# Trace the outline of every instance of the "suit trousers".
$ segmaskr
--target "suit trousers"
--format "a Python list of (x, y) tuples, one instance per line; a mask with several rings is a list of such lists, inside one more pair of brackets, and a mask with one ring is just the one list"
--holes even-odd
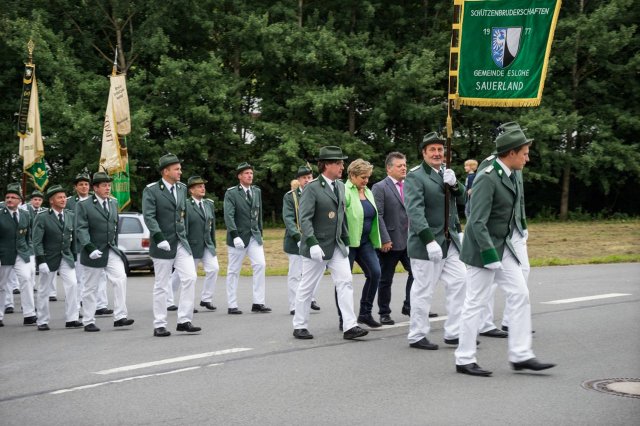
[(103, 273), (99, 279), (98, 284), (98, 289), (96, 295), (96, 309), (102, 309), (108, 307), (107, 284), (107, 280), (106, 275), (103, 270)]
[(343, 329), (346, 331), (356, 326), (357, 324), (354, 308), (352, 280), (352, 275), (348, 257), (344, 256), (336, 246), (332, 259), (327, 260), (316, 261), (309, 258), (303, 257), (302, 262), (302, 278), (296, 294), (295, 314), (293, 320), (293, 329), (303, 329), (308, 328), (312, 296), (326, 269), (328, 269), (336, 288), (339, 307), (343, 318)]
[(363, 271), (365, 276), (365, 281), (360, 300), (359, 316), (366, 316), (371, 314), (375, 298), (378, 289), (381, 273), (380, 264), (375, 249), (370, 241), (366, 241), (358, 247), (350, 247), (349, 252), (349, 258), (351, 269), (356, 261)]
[(167, 327), (167, 299), (172, 292), (171, 281), (171, 273), (174, 268), (178, 275), (181, 285), (180, 297), (177, 314), (177, 324), (192, 322), (194, 306), (195, 283), (197, 279), (197, 274), (192, 255), (185, 249), (181, 243), (178, 243), (175, 259), (166, 259), (152, 258), (155, 274), (153, 296), (154, 328)]
[[(295, 310), (296, 294), (302, 278), (302, 266), (303, 256), (291, 254), (287, 254), (289, 262), (288, 273), (287, 278), (289, 311)], [(317, 283), (312, 294), (312, 301), (316, 301), (316, 295), (318, 288)]]
[[(517, 230), (513, 232), (511, 240), (517, 255), (525, 281), (528, 285), (528, 280), (530, 272), (530, 265), (528, 256), (527, 243), (522, 234)], [(495, 291), (497, 287), (497, 283), (493, 283), (491, 290), (491, 296), (484, 315), (483, 324), (480, 329), (480, 332), (485, 332), (495, 328), (494, 317), (494, 313)], [(505, 302), (505, 304), (502, 321), (503, 326), (509, 326), (509, 317), (512, 307)]]
[[(22, 311), (25, 318), (34, 316), (36, 315), (34, 297), (34, 283), (35, 271), (34, 262), (26, 262), (20, 257), (16, 256), (15, 265), (0, 265), (0, 282), (4, 288), (5, 292), (12, 292), (8, 288), (7, 282), (10, 276), (12, 271), (16, 274), (20, 287), (20, 295)], [(0, 300), (6, 299), (6, 293), (5, 298)]]
[[(205, 274), (201, 296), (200, 300), (203, 302), (212, 302), (219, 270), (219, 265), (218, 258), (205, 249), (202, 258), (194, 258), (194, 265), (197, 271), (198, 264), (202, 262)], [(174, 305), (174, 297), (180, 286), (180, 278), (178, 273), (174, 270), (171, 277), (172, 285), (172, 292), (169, 293), (167, 299), (167, 306)]]
[(77, 321), (79, 317), (78, 303), (77, 298), (77, 279), (75, 273), (75, 268), (71, 267), (64, 261), (62, 261), (57, 271), (52, 271), (48, 273), (44, 273), (40, 270), (40, 281), (38, 286), (37, 299), (37, 325), (48, 324), (50, 319), (49, 298), (51, 295), (51, 288), (55, 287), (57, 273), (59, 273), (63, 284), (65, 295), (65, 322)]
[(415, 343), (423, 338), (427, 338), (430, 331), (429, 313), (431, 308), (432, 296), (438, 282), (442, 280), (445, 286), (447, 318), (444, 324), (444, 339), (458, 339), (460, 316), (465, 296), (465, 288), (466, 268), (459, 258), (459, 253), (455, 246), (451, 245), (447, 257), (438, 262), (411, 258), (411, 266), (415, 279), (410, 292), (411, 304), (410, 322), (408, 338), (410, 343)]
[(405, 287), (405, 297), (403, 303), (403, 307), (410, 308), (410, 292), (414, 278), (411, 269), (411, 264), (406, 249), (396, 251), (392, 250), (387, 252), (379, 252), (378, 254), (381, 270), (381, 274), (378, 292), (378, 306), (380, 315), (389, 315), (392, 311), (390, 307), (393, 280), (396, 267), (399, 261), (408, 273), (408, 276)]
[(83, 291), (82, 302), (83, 322), (84, 326), (95, 323), (95, 313), (97, 305), (97, 294), (99, 290), (99, 284), (102, 278), (105, 273), (107, 281), (112, 285), (114, 297), (114, 321), (127, 317), (126, 298), (126, 290), (127, 278), (123, 261), (114, 250), (109, 249), (107, 267), (90, 267), (83, 264)]
[(484, 312), (491, 296), (491, 287), (494, 282), (506, 293), (507, 303), (512, 306), (511, 323), (508, 339), (508, 357), (510, 362), (521, 362), (536, 357), (532, 351), (531, 324), (531, 310), (528, 289), (518, 262), (509, 249), (505, 248), (502, 259), (502, 268), (497, 270), (470, 266), (467, 272), (467, 289), (460, 326), (459, 345), (455, 352), (456, 365), (464, 365), (477, 362), (476, 355), (476, 340), (482, 321)]
[(245, 256), (249, 257), (253, 273), (253, 304), (265, 304), (265, 274), (266, 264), (263, 246), (256, 241), (252, 236), (247, 247), (240, 249), (234, 247), (228, 246), (228, 264), (226, 285), (228, 304), (228, 308), (238, 308), (237, 295), (237, 289), (241, 267)]
[[(10, 307), (14, 307), (14, 302), (13, 289), (19, 289), (19, 284), (17, 276), (14, 270), (11, 270), (6, 286), (5, 297), (0, 297), (0, 302), (4, 300), (4, 308)], [(5, 287), (4, 283), (0, 282), (0, 287)]]

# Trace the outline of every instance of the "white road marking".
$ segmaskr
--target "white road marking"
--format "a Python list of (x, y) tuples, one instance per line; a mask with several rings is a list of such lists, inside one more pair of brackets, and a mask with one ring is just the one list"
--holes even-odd
[[(405, 321), (401, 322), (396, 322), (395, 324), (391, 325), (384, 325), (381, 327), (373, 330), (382, 330), (391, 328), (395, 328), (409, 325), (409, 321)], [(437, 316), (439, 317), (431, 318), (428, 320), (431, 322), (436, 322), (445, 321), (449, 317), (445, 316)], [(367, 329), (372, 330), (372, 329), (368, 327), (367, 328)]]
[(178, 373), (188, 371), (195, 370), (201, 368), (200, 366), (195, 366), (160, 373), (148, 374), (120, 379), (108, 381), (64, 389), (48, 392), (51, 394), (61, 394), (75, 391), (88, 389), (110, 384), (120, 383), (135, 380), (152, 377)]
[(213, 352), (209, 352), (184, 356), (137, 364), (99, 371), (93, 373), (96, 374), (104, 375), (133, 370), (174, 363), (187, 361), (209, 357), (253, 350), (253, 348), (232, 348)]
[(582, 297), (567, 299), (563, 299), (544, 302), (540, 302), (543, 304), (563, 304), (595, 300), (618, 297), (629, 296), (632, 294), (622, 293), (608, 293), (610, 294), (605, 294), (590, 296)]

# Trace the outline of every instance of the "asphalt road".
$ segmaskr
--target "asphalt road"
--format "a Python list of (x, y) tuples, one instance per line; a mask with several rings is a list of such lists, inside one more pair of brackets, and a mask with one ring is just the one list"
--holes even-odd
[[(23, 325), (20, 313), (5, 316), (5, 327), (0, 329), (0, 425), (213, 425), (279, 424), (462, 425), (532, 424), (637, 425), (640, 418), (640, 399), (599, 392), (582, 387), (585, 381), (618, 378), (640, 378), (640, 264), (533, 268), (530, 279), (535, 352), (539, 360), (558, 363), (557, 367), (542, 373), (514, 373), (507, 364), (507, 340), (480, 337), (479, 364), (495, 373), (490, 379), (456, 374), (452, 347), (443, 344), (442, 318), (435, 318), (430, 339), (440, 345), (439, 351), (421, 351), (407, 347), (407, 318), (400, 314), (403, 281), (395, 280), (392, 315), (399, 324), (373, 331), (362, 341), (345, 341), (339, 333), (330, 278), (324, 277), (318, 296), (321, 311), (311, 314), (310, 329), (316, 339), (306, 341), (294, 340), (286, 299), (285, 277), (267, 278), (267, 303), (275, 311), (270, 314), (250, 314), (250, 278), (240, 278), (239, 299), (244, 316), (227, 316), (223, 277), (218, 282), (214, 303), (219, 311), (196, 313), (193, 324), (204, 328), (200, 334), (175, 333), (175, 312), (169, 312), (171, 338), (153, 338), (151, 289), (154, 281), (152, 276), (138, 276), (128, 279), (128, 316), (137, 320), (131, 328), (112, 328), (113, 318), (98, 318), (99, 333), (87, 333), (80, 329), (64, 329), (63, 301), (52, 302), (52, 330), (44, 333)], [(442, 288), (437, 289), (432, 310), (444, 315)], [(546, 302), (593, 296), (597, 299), (550, 304)], [(360, 275), (354, 277), (358, 299), (364, 277)], [(500, 295), (495, 307), (501, 313), (504, 300)]]

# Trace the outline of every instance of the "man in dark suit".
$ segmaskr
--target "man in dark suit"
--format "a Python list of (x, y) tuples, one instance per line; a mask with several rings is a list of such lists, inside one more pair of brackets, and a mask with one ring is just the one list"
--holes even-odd
[(142, 206), (144, 219), (151, 235), (150, 255), (154, 264), (155, 277), (153, 293), (154, 337), (167, 337), (171, 334), (167, 329), (167, 297), (171, 290), (171, 274), (174, 267), (181, 281), (180, 300), (177, 313), (177, 331), (198, 332), (201, 328), (192, 325), (194, 306), (195, 283), (197, 279), (197, 275), (192, 253), (187, 236), (186, 206), (187, 188), (180, 180), (182, 172), (180, 161), (174, 154), (166, 154), (160, 158), (158, 170), (162, 177), (159, 181), (148, 184), (143, 192)]
[(337, 300), (343, 319), (343, 339), (356, 339), (369, 333), (358, 326), (354, 310), (352, 275), (348, 257), (349, 251), (349, 238), (345, 215), (345, 185), (340, 180), (344, 167), (344, 158), (341, 149), (335, 146), (327, 146), (320, 149), (318, 160), (319, 177), (307, 185), (301, 196), (299, 211), (301, 231), (302, 279), (297, 291), (295, 311), (293, 322), (293, 336), (298, 339), (312, 339), (313, 335), (307, 330), (313, 291), (327, 268), (335, 284)]
[[(187, 186), (191, 195), (186, 204), (187, 236), (194, 258), (194, 267), (202, 263), (205, 274), (201, 296), (200, 306), (214, 312), (218, 308), (212, 304), (214, 292), (219, 270), (219, 264), (216, 252), (214, 200), (205, 199), (206, 191), (205, 185), (208, 181), (199, 176), (193, 176), (188, 179)], [(173, 305), (173, 298), (179, 289), (180, 281), (179, 275), (175, 271), (172, 275), (172, 286), (173, 294), (168, 294), (172, 298), (167, 302), (170, 306), (167, 310), (177, 310), (177, 306)]]
[(243, 259), (249, 257), (253, 273), (253, 302), (251, 311), (258, 313), (268, 313), (272, 310), (265, 305), (265, 275), (266, 263), (262, 238), (263, 226), (263, 215), (261, 193), (261, 189), (253, 184), (253, 167), (244, 161), (236, 167), (236, 175), (239, 183), (227, 189), (224, 199), (224, 220), (227, 228), (228, 264), (226, 285), (228, 302), (228, 314), (243, 314), (238, 308), (237, 295), (238, 281)]
[[(33, 253), (31, 241), (31, 218), (28, 212), (19, 208), (22, 198), (22, 192), (19, 183), (8, 184), (5, 194), (4, 205), (0, 210), (0, 253), (0, 302), (5, 300), (6, 283), (13, 270), (18, 278), (21, 292), (21, 302), (24, 319), (23, 325), (35, 325), (37, 321), (33, 297), (35, 269), (34, 264), (31, 260)], [(1, 326), (5, 310), (0, 310), (0, 324)]]
[(76, 207), (78, 240), (82, 247), (80, 254), (80, 259), (84, 269), (84, 276), (82, 304), (84, 329), (88, 332), (96, 332), (101, 330), (95, 325), (96, 305), (96, 298), (98, 290), (98, 284), (102, 274), (106, 273), (107, 280), (113, 286), (114, 302), (114, 327), (130, 326), (135, 320), (127, 318), (126, 295), (126, 286), (127, 280), (124, 264), (124, 255), (118, 247), (118, 236), (117, 232), (118, 222), (118, 204), (116, 199), (111, 196), (111, 179), (105, 172), (96, 172), (93, 176), (92, 182), (94, 195), (78, 203)]
[(82, 328), (82, 323), (78, 321), (79, 317), (77, 297), (77, 281), (75, 273), (75, 224), (74, 213), (64, 209), (66, 204), (66, 193), (60, 185), (53, 185), (46, 191), (50, 208), (38, 214), (34, 222), (33, 235), (33, 242), (36, 260), (39, 266), (40, 278), (37, 295), (37, 319), (38, 330), (44, 331), (50, 329), (48, 324), (50, 317), (49, 305), (51, 289), (55, 287), (56, 275), (59, 274), (63, 283), (65, 294), (65, 328)]
[(480, 172), (475, 180), (469, 220), (467, 224), (460, 259), (469, 266), (467, 274), (467, 290), (460, 325), (460, 342), (455, 354), (456, 372), (477, 376), (490, 376), (492, 372), (481, 368), (477, 363), (476, 352), (476, 340), (491, 293), (491, 287), (494, 282), (505, 291), (511, 311), (508, 340), (508, 357), (514, 371), (526, 369), (537, 371), (555, 367), (550, 363), (542, 363), (537, 360), (532, 350), (531, 323), (531, 309), (528, 289), (521, 269), (519, 255), (513, 245), (511, 238), (515, 228), (516, 209), (518, 205), (519, 192), (515, 171), (523, 169), (529, 159), (529, 147), (532, 141), (526, 137), (520, 128), (507, 131), (496, 138), (496, 158), (491, 165)]

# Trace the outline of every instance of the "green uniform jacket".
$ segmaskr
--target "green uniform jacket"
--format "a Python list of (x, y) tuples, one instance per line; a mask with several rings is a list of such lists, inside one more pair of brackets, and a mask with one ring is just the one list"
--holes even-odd
[[(29, 263), (30, 258), (33, 254), (31, 239), (30, 215), (28, 211), (19, 209), (18, 216), (18, 225), (14, 220), (11, 213), (7, 208), (3, 206), (0, 211), (0, 263), (3, 265), (14, 265), (17, 257), (20, 256), (25, 263)], [(1, 286), (5, 283), (0, 283)]]
[(31, 204), (27, 204), (26, 210), (27, 209), (31, 217), (31, 227), (33, 228), (34, 221), (36, 217), (38, 214), (38, 213), (48, 210), (42, 207), (41, 207), (37, 210), (34, 208), (33, 208)]
[(345, 186), (340, 180), (335, 180), (338, 193), (337, 199), (334, 192), (322, 175), (305, 185), (300, 201), (299, 216), (302, 236), (301, 241), (300, 254), (310, 259), (310, 247), (319, 244), (325, 255), (324, 260), (332, 259), (336, 246), (344, 256), (348, 255), (349, 238), (347, 224), (345, 216)]
[(515, 214), (516, 198), (516, 189), (498, 163), (494, 161), (493, 165), (486, 168), (476, 176), (473, 186), (471, 212), (465, 230), (465, 236), (460, 258), (466, 264), (479, 267), (502, 260), (505, 247), (509, 249), (517, 260), (518, 258), (510, 240), (513, 231), (512, 226)]
[[(516, 180), (518, 184), (518, 197), (516, 201), (515, 214), (514, 220), (517, 228), (522, 235), (524, 230), (527, 229), (527, 224), (525, 208), (525, 202), (523, 180), (523, 174), (521, 170), (515, 170)], [(496, 155), (491, 155), (483, 160), (477, 170), (477, 174), (493, 163), (496, 158)]]
[[(186, 207), (187, 193), (186, 185), (180, 182), (175, 183), (177, 199), (171, 194), (162, 179), (146, 186), (143, 192), (142, 207), (144, 220), (150, 232), (151, 238), (149, 253), (151, 257), (162, 259), (174, 259), (177, 252), (178, 242), (182, 243), (185, 249), (191, 254), (191, 249), (187, 237)], [(166, 240), (170, 245), (171, 251), (165, 251), (158, 248), (157, 244)]]
[(282, 216), (285, 226), (285, 233), (283, 243), (284, 252), (288, 254), (299, 255), (300, 251), (298, 244), (301, 240), (301, 236), (299, 220), (299, 205), (302, 192), (299, 188), (294, 191), (293, 190), (286, 193), (283, 198), (283, 203)]
[[(81, 201), (79, 196), (77, 194), (67, 197), (67, 202), (64, 210), (68, 210), (74, 213), (75, 219), (74, 227), (77, 232), (77, 213), (76, 208), (79, 202)], [(78, 235), (76, 231), (75, 236), (76, 239), (75, 244), (75, 249), (77, 254), (80, 254), (82, 247), (78, 240)], [(91, 195), (88, 196), (91, 197)]]
[(186, 217), (188, 230), (187, 235), (188, 240), (194, 259), (202, 259), (206, 248), (213, 256), (216, 256), (215, 227), (215, 221), (214, 204), (213, 200), (202, 198), (203, 211), (199, 208), (195, 199), (189, 198), (187, 202)]
[[(113, 249), (115, 253), (125, 261), (124, 255), (118, 248), (118, 236), (117, 232), (118, 224), (118, 204), (116, 198), (110, 198), (108, 203), (109, 209), (108, 213), (104, 211), (102, 206), (94, 194), (87, 199), (79, 202), (76, 206), (76, 226), (77, 238), (81, 246), (80, 255), (80, 261), (82, 265), (97, 268), (102, 268), (107, 266), (109, 253), (109, 249)], [(90, 259), (89, 254), (98, 249), (103, 253), (101, 257), (97, 259)]]
[[(345, 185), (345, 206), (349, 235), (350, 247), (359, 247), (362, 235), (364, 219), (364, 214), (361, 201), (359, 197), (358, 188), (350, 180)], [(369, 238), (374, 248), (379, 249), (381, 246), (381, 242), (378, 211), (372, 191), (365, 186), (365, 196), (375, 209), (375, 214), (369, 236)]]
[(64, 227), (60, 222), (54, 209), (48, 209), (37, 215), (34, 222), (33, 235), (33, 242), (36, 259), (36, 264), (46, 263), (51, 271), (55, 271), (59, 269), (62, 260), (64, 259), (71, 268), (74, 268), (76, 255), (75, 240), (75, 216), (73, 212), (66, 210), (64, 212)]
[[(409, 230), (407, 250), (410, 258), (429, 260), (426, 245), (435, 240), (441, 247), (446, 258), (448, 246), (445, 242), (444, 222), (445, 216), (445, 195), (443, 178), (431, 167), (423, 161), (420, 165), (413, 168), (408, 173), (405, 181), (404, 190), (406, 210), (409, 218)], [(451, 240), (458, 250), (461, 251), (461, 244), (457, 233), (461, 228), (457, 212), (457, 203), (464, 202), (466, 189), (462, 183), (458, 182), (457, 189), (452, 189), (449, 208), (449, 232)]]
[(227, 236), (226, 241), (228, 246), (234, 247), (233, 239), (240, 236), (246, 248), (249, 244), (250, 238), (253, 236), (257, 243), (262, 245), (263, 217), (261, 194), (260, 188), (252, 185), (250, 189), (251, 193), (251, 201), (248, 200), (245, 190), (240, 184), (227, 189), (224, 199), (224, 219), (227, 230)]

